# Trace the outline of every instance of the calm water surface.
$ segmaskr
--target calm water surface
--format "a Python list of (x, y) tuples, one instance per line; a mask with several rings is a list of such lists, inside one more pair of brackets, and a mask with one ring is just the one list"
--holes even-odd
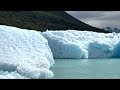
[(52, 70), (54, 74), (54, 78), (52, 79), (120, 79), (120, 59), (55, 59), (55, 63), (51, 70)]

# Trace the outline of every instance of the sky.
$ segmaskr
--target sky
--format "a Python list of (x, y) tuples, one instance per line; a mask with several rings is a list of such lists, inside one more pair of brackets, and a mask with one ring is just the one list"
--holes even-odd
[(101, 28), (108, 27), (113, 27), (120, 28), (120, 11), (65, 11), (68, 13), (78, 19), (90, 25)]

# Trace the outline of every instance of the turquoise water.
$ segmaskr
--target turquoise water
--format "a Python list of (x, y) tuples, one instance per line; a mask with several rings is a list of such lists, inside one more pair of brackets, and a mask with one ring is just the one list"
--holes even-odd
[(52, 70), (54, 74), (54, 78), (52, 79), (120, 79), (120, 59), (55, 59), (55, 63), (51, 70)]

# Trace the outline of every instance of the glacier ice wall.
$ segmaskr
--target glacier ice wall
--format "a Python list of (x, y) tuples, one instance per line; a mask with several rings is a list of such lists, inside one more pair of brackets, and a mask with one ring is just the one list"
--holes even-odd
[(86, 55), (88, 52), (78, 44), (78, 40), (76, 38), (73, 34), (66, 31), (67, 32), (63, 31), (64, 32), (58, 31), (50, 31), (46, 32), (42, 33), (42, 34), (48, 41), (50, 47), (52, 51), (54, 58), (84, 58), (88, 55)]
[(120, 41), (115, 47), (113, 51), (113, 56), (111, 57), (116, 58), (120, 58)]
[(86, 31), (66, 30), (68, 31), (47, 31), (42, 33), (42, 34), (48, 41), (50, 47), (52, 51), (54, 58), (110, 58), (118, 56), (120, 57), (120, 55), (115, 54), (115, 53), (120, 51), (120, 44), (118, 44), (120, 41), (120, 34), (118, 33), (112, 33), (104, 34), (106, 33), (101, 33)]
[(53, 65), (54, 64), (53, 55), (51, 51), (51, 50), (48, 45), (48, 41), (42, 36), (40, 32), (35, 31), (31, 30), (20, 29), (15, 27), (11, 27), (3, 25), (0, 25), (0, 78), (6, 79), (11, 78), (27, 78), (31, 79), (31, 78), (35, 79), (44, 78), (52, 78), (53, 76), (53, 72), (49, 70)]

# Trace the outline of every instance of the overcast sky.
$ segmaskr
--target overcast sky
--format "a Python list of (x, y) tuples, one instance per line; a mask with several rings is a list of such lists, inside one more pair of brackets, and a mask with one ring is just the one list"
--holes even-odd
[(115, 27), (120, 28), (120, 11), (65, 11), (70, 14), (76, 18), (84, 22), (93, 26), (101, 28), (109, 26), (110, 27)]

